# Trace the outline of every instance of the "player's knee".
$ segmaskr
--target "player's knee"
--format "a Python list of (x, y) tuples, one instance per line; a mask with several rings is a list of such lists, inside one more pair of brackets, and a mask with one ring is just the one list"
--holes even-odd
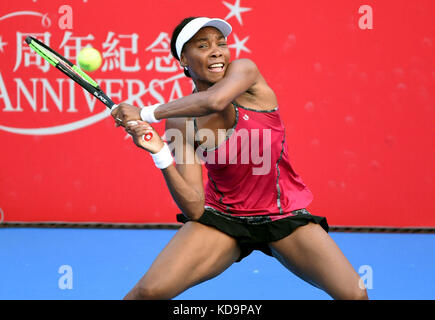
[(347, 285), (338, 287), (337, 290), (328, 293), (336, 300), (369, 300), (366, 288), (363, 286), (361, 286), (360, 282), (356, 282), (358, 283), (347, 283)]
[(161, 300), (170, 299), (172, 298), (165, 289), (161, 286), (155, 284), (147, 283), (141, 283), (136, 286), (133, 290), (132, 295), (133, 299), (140, 300)]
[(348, 292), (345, 298), (345, 300), (368, 300), (368, 296), (367, 291), (365, 288), (356, 287), (353, 291)]
[(367, 295), (367, 291), (366, 289), (362, 289), (362, 291), (361, 289), (357, 295), (358, 300), (369, 300), (368, 293)]
[(157, 285), (153, 285), (149, 284), (151, 285), (144, 285), (144, 286), (140, 288), (142, 298), (148, 300), (158, 300), (169, 299), (171, 298), (167, 291), (161, 286)]

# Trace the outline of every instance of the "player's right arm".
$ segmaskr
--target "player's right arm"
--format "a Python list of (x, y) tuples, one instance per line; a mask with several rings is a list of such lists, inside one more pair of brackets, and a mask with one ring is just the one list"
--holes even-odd
[[(173, 150), (173, 156), (177, 155), (176, 162), (176, 166), (172, 165), (167, 168), (162, 170), (168, 188), (173, 198), (177, 205), (183, 213), (185, 215), (192, 220), (196, 220), (200, 218), (204, 210), (204, 191), (202, 171), (202, 166), (195, 153), (195, 148), (193, 144), (193, 139), (187, 138), (186, 125), (187, 118), (166, 119), (166, 136), (169, 140), (168, 134), (169, 130), (182, 133), (182, 139), (181, 144), (177, 135), (172, 144), (176, 144)], [(177, 153), (179, 148), (183, 148), (181, 154)]]
[[(189, 139), (186, 130), (186, 124), (187, 118), (173, 118), (166, 121), (165, 135), (168, 140), (170, 147), (174, 146), (173, 155), (176, 159), (176, 165), (173, 164), (166, 168), (161, 170), (173, 199), (185, 216), (192, 220), (198, 220), (204, 212), (204, 192), (202, 172), (202, 166), (195, 153), (195, 149), (193, 143), (193, 139)], [(160, 149), (163, 142), (157, 132), (152, 129), (153, 137), (150, 141), (144, 141), (141, 136), (145, 133), (143, 128), (152, 128), (145, 122), (140, 121), (140, 125), (127, 128), (127, 132), (132, 135), (136, 145), (150, 152), (156, 153)], [(175, 139), (170, 139), (172, 135)]]

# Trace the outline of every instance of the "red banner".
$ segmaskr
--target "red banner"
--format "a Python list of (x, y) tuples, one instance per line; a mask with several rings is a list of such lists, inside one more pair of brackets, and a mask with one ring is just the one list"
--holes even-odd
[[(314, 214), (326, 216), (331, 225), (380, 226), (435, 226), (435, 206), (431, 200), (434, 193), (434, 135), (435, 25), (432, 17), (435, 7), (433, 0), (407, 1), (370, 1), (362, 3), (354, 0), (330, 1), (261, 1), (247, 0), (201, 1), (162, 0), (158, 1), (108, 0), (66, 1), (50, 0), (2, 1), (0, 8), (0, 141), (2, 153), (0, 159), (0, 221), (42, 221), (164, 223), (175, 222), (175, 215), (179, 210), (171, 198), (162, 176), (146, 152), (137, 148), (122, 129), (116, 127), (104, 105), (34, 54), (23, 41), (27, 35), (33, 35), (76, 63), (76, 55), (84, 46), (93, 46), (102, 53), (103, 63), (100, 69), (90, 74), (115, 102), (126, 101), (138, 106), (169, 102), (192, 92), (192, 82), (185, 77), (177, 61), (171, 56), (169, 47), (172, 30), (186, 16), (206, 16), (223, 18), (233, 25), (233, 31), (228, 40), (233, 59), (249, 58), (255, 61), (266, 80), (276, 92), (287, 135), (292, 165), (314, 194), (314, 201), (308, 209)], [(157, 124), (156, 129), (163, 134), (163, 124)]]

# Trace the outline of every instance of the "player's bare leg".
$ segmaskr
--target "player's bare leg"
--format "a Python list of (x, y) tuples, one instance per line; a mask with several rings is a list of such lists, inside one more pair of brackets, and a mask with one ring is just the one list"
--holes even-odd
[(360, 283), (360, 277), (353, 267), (326, 231), (319, 225), (310, 222), (308, 225), (300, 227), (288, 236), (278, 241), (269, 244), (274, 256), (287, 268), (301, 278), (328, 293), (332, 298), (349, 300), (354, 299), (368, 299), (367, 293)]
[(186, 222), (157, 257), (149, 269), (131, 291), (126, 295), (125, 299), (171, 299), (189, 288), (204, 281), (212, 278), (220, 274), (236, 261), (240, 254), (240, 249), (235, 239), (221, 232), (214, 228), (203, 225), (197, 222)]

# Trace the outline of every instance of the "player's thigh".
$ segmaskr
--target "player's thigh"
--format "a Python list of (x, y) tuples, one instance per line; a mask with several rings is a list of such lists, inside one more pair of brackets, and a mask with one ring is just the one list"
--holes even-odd
[(269, 244), (273, 254), (282, 264), (298, 276), (311, 284), (324, 290), (335, 299), (362, 299), (366, 298), (366, 290), (360, 286), (360, 277), (334, 241), (324, 229), (319, 224), (309, 223), (308, 225), (300, 227), (287, 237), (275, 242)]
[(238, 259), (240, 253), (240, 249), (235, 239), (216, 229), (197, 222), (190, 221), (183, 225), (157, 257), (147, 272), (137, 285), (138, 289), (150, 293), (159, 298), (170, 298), (174, 297), (190, 287), (216, 276), (225, 270)]

